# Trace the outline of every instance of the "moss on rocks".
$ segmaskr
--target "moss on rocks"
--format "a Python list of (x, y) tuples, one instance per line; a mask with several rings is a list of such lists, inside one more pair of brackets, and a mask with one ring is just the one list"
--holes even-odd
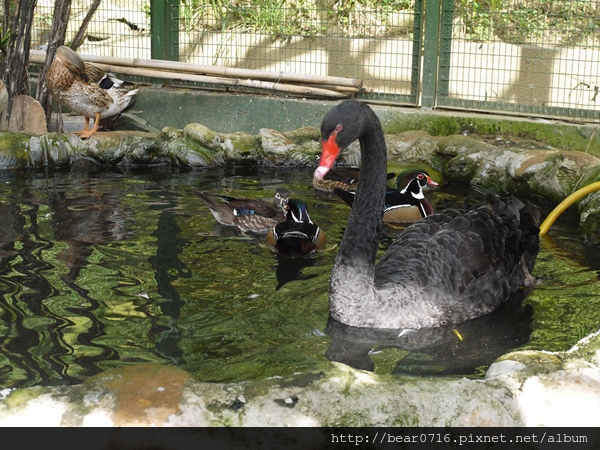
[[(52, 133), (41, 136), (7, 132), (0, 133), (0, 169), (58, 168), (142, 164), (154, 165), (162, 164), (186, 167), (214, 167), (229, 164), (248, 164), (309, 167), (316, 166), (320, 149), (320, 131), (315, 127), (306, 127), (284, 133), (263, 127), (257, 135), (240, 132), (225, 134), (216, 132), (201, 124), (193, 123), (180, 130), (167, 127), (160, 133), (132, 131), (101, 132), (84, 141), (77, 136)], [(389, 171), (401, 174), (402, 166), (423, 167), (437, 180), (471, 185), (474, 190), (541, 198), (558, 203), (578, 188), (600, 178), (600, 159), (589, 153), (541, 147), (535, 150), (509, 145), (496, 146), (470, 136), (458, 134), (441, 137), (431, 135), (421, 129), (385, 136), (389, 152)], [(583, 241), (590, 244), (600, 244), (599, 222), (600, 206), (593, 195), (580, 205)], [(339, 158), (339, 163), (355, 166), (360, 165), (360, 150), (358, 142), (353, 142)], [(456, 125), (465, 118), (446, 117), (440, 123), (436, 133), (456, 131)], [(515, 126), (526, 127), (519, 121), (507, 121), (501, 125), (494, 121), (495, 132), (509, 133)], [(477, 126), (479, 122), (471, 120), (470, 126)], [(531, 130), (538, 130), (539, 124), (533, 124)]]

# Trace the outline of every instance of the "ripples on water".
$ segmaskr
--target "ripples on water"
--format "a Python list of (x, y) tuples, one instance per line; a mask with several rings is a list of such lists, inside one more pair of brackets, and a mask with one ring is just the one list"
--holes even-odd
[[(582, 248), (572, 220), (564, 229), (557, 226), (545, 241), (534, 274), (544, 282), (530, 293), (518, 311), (500, 312), (500, 316), (450, 329), (399, 336), (360, 333), (327, 321), (327, 288), (329, 275), (350, 209), (341, 200), (312, 190), (310, 170), (260, 170), (247, 168), (179, 173), (167, 170), (126, 173), (108, 172), (99, 173), (5, 174), (0, 177), (0, 388), (78, 383), (101, 371), (129, 364), (156, 363), (176, 365), (192, 373), (200, 381), (226, 382), (289, 374), (311, 368), (329, 358), (381, 373), (445, 373), (478, 374), (496, 357), (515, 347), (564, 351), (582, 337), (596, 330), (600, 321), (597, 272), (600, 265), (592, 250)], [(323, 252), (304, 259), (281, 260), (261, 239), (217, 224), (205, 205), (194, 196), (193, 189), (230, 195), (271, 199), (277, 186), (287, 185), (294, 196), (306, 200), (312, 219), (326, 231), (329, 243)], [(454, 197), (444, 191), (428, 195), (435, 200)], [(382, 250), (391, 239), (383, 236)]]

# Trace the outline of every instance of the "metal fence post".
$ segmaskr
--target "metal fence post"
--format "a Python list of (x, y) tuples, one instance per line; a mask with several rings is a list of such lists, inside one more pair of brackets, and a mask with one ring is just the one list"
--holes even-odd
[(179, 26), (179, 0), (151, 0), (150, 4), (151, 10), (150, 14), (151, 22), (151, 59), (157, 59), (170, 60), (179, 61), (179, 38), (178, 34)]
[(442, 0), (442, 8), (440, 24), (440, 31), (439, 54), (437, 90), (437, 104), (439, 104), (441, 98), (447, 98), (449, 94), (450, 68), (452, 52), (452, 40), (454, 12), (454, 0)]
[(421, 103), (422, 109), (430, 109), (435, 108), (437, 84), (438, 62), (439, 48), (440, 24), (440, 13), (442, 0), (425, 0), (425, 20), (423, 46), (423, 85)]
[(412, 102), (416, 105), (419, 103), (419, 93), (422, 85), (420, 78), (422, 67), (421, 68), (423, 29), (423, 5), (425, 0), (416, 0), (414, 10), (413, 40), (412, 55), (411, 86), (411, 93), (410, 97)]

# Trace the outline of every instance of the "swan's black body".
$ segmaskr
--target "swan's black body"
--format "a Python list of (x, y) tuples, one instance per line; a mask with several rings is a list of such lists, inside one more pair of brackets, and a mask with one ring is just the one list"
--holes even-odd
[(382, 128), (376, 115), (367, 105), (354, 101), (345, 101), (328, 112), (322, 121), (323, 153), (314, 177), (322, 177), (340, 152), (358, 138), (361, 146), (361, 177), (349, 220), (332, 271), (329, 290), (330, 315), (336, 320), (350, 326), (388, 329), (433, 327), (462, 322), (489, 313), (529, 280), (539, 248), (539, 211), (532, 205), (513, 198), (502, 200), (469, 211), (449, 210), (429, 216), (408, 227), (389, 248), (376, 266), (375, 262), (386, 189), (386, 165), (387, 153)]

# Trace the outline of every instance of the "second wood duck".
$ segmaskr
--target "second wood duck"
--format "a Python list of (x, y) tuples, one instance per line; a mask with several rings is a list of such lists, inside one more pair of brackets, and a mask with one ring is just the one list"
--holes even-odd
[(284, 220), (287, 212), (287, 206), (289, 199), (289, 192), (283, 188), (279, 188), (274, 197), (272, 205), (259, 199), (237, 198), (219, 195), (220, 201), (199, 191), (195, 191), (195, 194), (206, 204), (217, 221), (223, 225), (234, 226), (238, 227), (240, 230), (258, 233), (266, 233), (279, 223)]
[[(437, 187), (438, 183), (433, 180), (426, 172), (416, 172), (407, 174), (403, 177), (397, 180), (397, 185), (399, 189), (387, 188), (386, 193), (383, 215), (383, 221), (392, 224), (406, 224), (415, 222), (434, 213), (433, 205), (424, 197), (423, 188), (428, 187)], [(344, 200), (348, 204), (352, 206), (355, 196), (355, 192), (348, 192), (337, 189), (334, 189), (334, 193)], [(401, 185), (405, 185), (404, 187), (400, 189)]]
[(318, 180), (313, 177), (313, 187), (317, 190), (325, 192), (332, 192), (335, 188), (346, 191), (354, 190), (357, 188), (357, 184), (360, 174), (360, 168), (346, 168), (339, 170), (333, 170), (327, 174), (327, 177), (321, 180)]
[[(334, 192), (335, 188), (345, 191), (355, 191), (357, 188), (360, 175), (360, 168), (354, 167), (349, 167), (347, 168), (338, 169), (330, 171), (324, 179), (320, 180), (313, 177), (313, 187), (317, 190), (325, 192)], [(387, 179), (390, 180), (396, 176), (394, 173), (387, 173)]]
[(290, 199), (287, 204), (286, 209), (285, 219), (272, 228), (268, 233), (266, 239), (267, 243), (277, 250), (280, 255), (292, 258), (308, 255), (325, 247), (326, 241), (325, 233), (310, 219), (306, 205), (304, 201), (296, 199)]

